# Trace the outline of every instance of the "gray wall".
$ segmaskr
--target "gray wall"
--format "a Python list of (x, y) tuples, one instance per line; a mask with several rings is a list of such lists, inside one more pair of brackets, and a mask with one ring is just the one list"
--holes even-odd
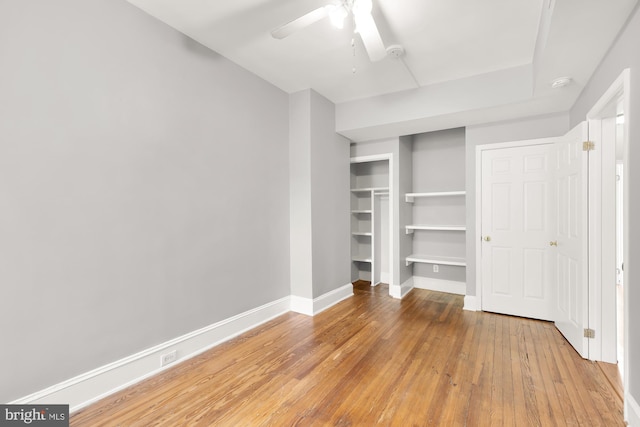
[(466, 251), (467, 257), (466, 278), (467, 288), (466, 295), (477, 296), (476, 289), (476, 221), (475, 213), (476, 209), (476, 147), (479, 145), (551, 137), (562, 135), (570, 130), (568, 113), (554, 115), (540, 116), (517, 120), (474, 126), (466, 127), (466, 208)]
[[(414, 135), (412, 148), (413, 192), (461, 191), (465, 189), (465, 128), (453, 129)], [(457, 197), (419, 198), (413, 202), (413, 222), (417, 224), (440, 224), (465, 225), (465, 197)], [(446, 231), (430, 231), (426, 232), (414, 232), (413, 237), (413, 253), (460, 257), (465, 257), (465, 233)], [(433, 265), (416, 263), (412, 265), (414, 276), (427, 277), (437, 279), (465, 282), (465, 268), (453, 266), (441, 265), (438, 273), (433, 273)]]
[(350, 242), (350, 174), (349, 141), (335, 132), (335, 105), (315, 91), (311, 91), (311, 194), (313, 281), (313, 297), (315, 298), (349, 283), (351, 279)]
[(190, 331), (289, 295), (288, 95), (121, 0), (0, 1), (0, 239), (0, 265), (2, 348), (0, 375), (0, 402), (10, 401)]
[(389, 162), (385, 160), (360, 163), (355, 163), (351, 165), (351, 188), (362, 188), (387, 187), (389, 183)]
[(311, 91), (307, 90), (290, 95), (289, 108), (289, 127), (290, 215), (290, 289), (292, 295), (307, 298), (313, 298), (312, 253), (311, 179), (311, 149), (310, 134), (311, 112)]
[(630, 364), (625, 367), (629, 370), (629, 392), (636, 402), (640, 402), (640, 336), (637, 331), (637, 325), (640, 325), (640, 311), (633, 309), (640, 305), (639, 270), (635, 269), (636, 258), (640, 262), (640, 226), (632, 219), (640, 217), (640, 166), (640, 145), (640, 50), (637, 45), (640, 38), (640, 6), (636, 6), (626, 25), (585, 88), (583, 92), (571, 110), (571, 126), (583, 121), (587, 113), (626, 67), (631, 69), (631, 85), (630, 111), (626, 111), (626, 119), (629, 123), (629, 138), (630, 142), (628, 162), (629, 179), (625, 182), (629, 191), (629, 228), (626, 232), (629, 244), (629, 262), (625, 264), (628, 276), (627, 286), (629, 286), (629, 319), (630, 335), (628, 344)]
[(350, 263), (350, 194), (349, 141), (335, 132), (335, 113), (333, 103), (312, 90), (304, 90), (290, 95), (290, 147), (289, 152), (290, 174), (290, 201), (291, 294), (303, 298), (312, 299), (350, 283), (351, 276)]

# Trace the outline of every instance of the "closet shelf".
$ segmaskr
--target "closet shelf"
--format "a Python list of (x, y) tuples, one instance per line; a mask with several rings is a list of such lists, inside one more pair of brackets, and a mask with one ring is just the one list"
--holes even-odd
[(439, 256), (420, 254), (412, 254), (405, 258), (406, 266), (408, 266), (412, 263), (423, 263), (443, 265), (460, 266), (466, 266), (466, 261), (464, 258), (454, 257)]
[(353, 256), (352, 259), (352, 261), (359, 262), (367, 263), (371, 263), (372, 261), (373, 260), (369, 257), (363, 256)]
[(372, 232), (363, 232), (355, 231), (351, 233), (353, 234), (351, 235), (358, 236), (372, 236)]
[(386, 192), (390, 191), (388, 187), (372, 187), (368, 188), (353, 188), (352, 187), (351, 192), (357, 193), (355, 192), (372, 192), (370, 191), (379, 192)]
[(462, 196), (466, 195), (466, 191), (450, 191), (448, 192), (435, 192), (413, 193), (405, 193), (405, 199), (407, 203), (413, 203), (415, 198), (439, 197), (452, 196)]
[(412, 234), (416, 230), (423, 230), (444, 231), (466, 231), (466, 226), (450, 225), (406, 225), (406, 234)]
[(354, 214), (372, 214), (372, 210), (368, 209), (369, 210), (352, 210), (351, 213)]

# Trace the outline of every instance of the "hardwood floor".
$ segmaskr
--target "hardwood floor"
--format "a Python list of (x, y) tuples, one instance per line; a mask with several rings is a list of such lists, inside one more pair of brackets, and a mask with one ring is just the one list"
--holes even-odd
[(373, 426), (489, 426), (623, 426), (622, 401), (598, 364), (581, 359), (550, 323), (493, 314), (462, 311), (463, 297), (415, 289), (401, 301), (390, 298), (385, 284), (372, 288), (359, 284), (354, 286), (355, 296), (313, 317), (289, 313), (158, 375), (82, 410), (71, 417), (71, 426)]

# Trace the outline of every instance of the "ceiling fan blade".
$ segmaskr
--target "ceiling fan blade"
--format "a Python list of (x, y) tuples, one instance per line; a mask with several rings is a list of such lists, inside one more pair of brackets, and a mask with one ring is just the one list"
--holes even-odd
[(387, 54), (386, 49), (380, 35), (372, 15), (369, 13), (359, 13), (354, 15), (357, 30), (360, 35), (366, 50), (371, 61), (374, 62), (382, 60)]
[(273, 30), (271, 33), (272, 37), (278, 39), (282, 39), (297, 31), (318, 21), (326, 17), (335, 7), (334, 5), (327, 5), (314, 10)]

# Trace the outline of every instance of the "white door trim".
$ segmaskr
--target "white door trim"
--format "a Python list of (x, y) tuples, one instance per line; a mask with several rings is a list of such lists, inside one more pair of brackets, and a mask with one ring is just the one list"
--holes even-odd
[(589, 237), (588, 241), (589, 261), (589, 301), (588, 320), (589, 328), (595, 330), (595, 337), (589, 341), (589, 360), (617, 363), (616, 330), (616, 296), (615, 287), (616, 251), (615, 240), (616, 206), (615, 177), (616, 171), (615, 148), (615, 117), (605, 118), (597, 119), (588, 119), (589, 140), (595, 143), (595, 149), (589, 154)]
[(476, 173), (475, 182), (476, 187), (475, 192), (476, 197), (475, 204), (475, 236), (476, 282), (475, 309), (482, 311), (482, 292), (483, 288), (482, 277), (482, 264), (481, 253), (482, 247), (481, 245), (482, 231), (482, 151), (519, 147), (549, 144), (553, 144), (557, 138), (540, 138), (535, 139), (488, 144), (484, 144), (476, 146), (475, 158), (476, 162), (475, 169)]
[[(623, 179), (625, 183), (623, 200), (624, 229), (629, 230), (629, 169), (629, 126), (631, 114), (630, 105), (630, 68), (623, 71), (596, 103), (587, 114), (587, 121), (600, 121), (604, 118), (608, 108), (616, 101), (621, 101), (625, 117), (623, 128), (623, 161), (624, 175)], [(624, 363), (628, 363), (629, 359), (629, 308), (629, 286), (624, 286), (624, 338), (625, 344), (624, 353)], [(630, 412), (628, 390), (629, 380), (629, 369), (625, 366), (623, 382), (625, 393), (624, 405), (626, 420)], [(624, 265), (629, 266), (629, 249), (628, 245), (629, 239), (624, 240)], [(589, 316), (594, 316), (593, 322), (608, 314), (600, 312), (594, 313), (590, 310)], [(629, 284), (628, 270), (624, 270), (623, 275), (623, 283)], [(594, 291), (600, 293), (601, 287)]]

